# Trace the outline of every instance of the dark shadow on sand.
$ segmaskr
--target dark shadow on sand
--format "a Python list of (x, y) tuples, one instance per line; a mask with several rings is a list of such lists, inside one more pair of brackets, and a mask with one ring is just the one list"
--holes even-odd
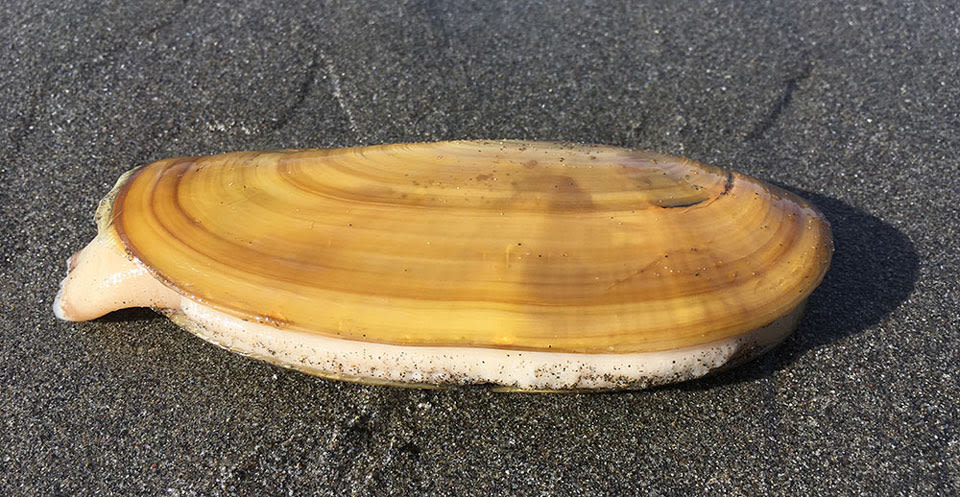
[(97, 321), (104, 322), (136, 322), (157, 320), (163, 318), (163, 316), (149, 308), (126, 308), (111, 312), (97, 319)]
[(812, 202), (829, 220), (833, 233), (835, 250), (830, 268), (822, 283), (810, 296), (805, 314), (796, 332), (781, 345), (761, 358), (711, 377), (667, 388), (704, 389), (727, 383), (753, 380), (764, 377), (791, 364), (809, 351), (856, 334), (877, 323), (906, 300), (912, 291), (919, 272), (918, 255), (910, 239), (891, 225), (860, 209), (826, 196), (781, 185), (776, 185)]

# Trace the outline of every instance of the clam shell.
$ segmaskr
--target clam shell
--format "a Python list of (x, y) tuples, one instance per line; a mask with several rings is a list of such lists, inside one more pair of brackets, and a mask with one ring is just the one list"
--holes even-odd
[(550, 143), (465, 141), (339, 149), (246, 152), (158, 161), (127, 173), (100, 205), (98, 237), (74, 258), (54, 308), (63, 319), (90, 319), (121, 307), (151, 305), (198, 335), (232, 350), (321, 376), (375, 383), (426, 385), (488, 384), (509, 389), (538, 390), (636, 388), (697, 377), (756, 355), (782, 340), (796, 325), (806, 299), (823, 278), (833, 251), (829, 227), (823, 216), (799, 197), (748, 176), (678, 157), (621, 148)]

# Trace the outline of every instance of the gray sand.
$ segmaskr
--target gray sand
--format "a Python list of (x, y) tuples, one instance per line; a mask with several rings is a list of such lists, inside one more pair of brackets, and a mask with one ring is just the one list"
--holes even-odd
[[(960, 166), (960, 12), (926, 1), (879, 8), (875, 3), (795, 6), (770, 2), (628, 5), (402, 2), (316, 4), (291, 0), (239, 2), (0, 2), (0, 208), (2, 223), (0, 354), (0, 495), (597, 495), (957, 495), (960, 491)], [(240, 357), (210, 346), (149, 311), (129, 310), (89, 323), (59, 323), (49, 310), (67, 257), (93, 236), (95, 204), (124, 170), (163, 157), (270, 148), (325, 147), (456, 138), (514, 138), (592, 142), (652, 149), (728, 166), (792, 189), (818, 204), (832, 222), (836, 238), (835, 265), (813, 297), (799, 331), (780, 348), (742, 368), (689, 384), (622, 394), (506, 395), (477, 390), (427, 391), (362, 386), (321, 380)]]

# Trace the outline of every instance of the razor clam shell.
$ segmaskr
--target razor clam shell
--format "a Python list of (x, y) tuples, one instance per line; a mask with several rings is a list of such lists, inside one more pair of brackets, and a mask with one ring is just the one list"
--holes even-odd
[[(100, 208), (100, 237), (181, 298), (185, 304), (168, 312), (179, 324), (228, 348), (319, 375), (372, 382), (430, 384), (493, 383), (519, 389), (566, 389), (634, 387), (699, 376), (744, 355), (753, 355), (779, 341), (795, 326), (802, 304), (826, 272), (832, 251), (829, 227), (822, 215), (801, 198), (748, 176), (677, 157), (612, 147), (505, 141), (408, 144), (343, 149), (248, 152), (164, 160), (140, 168), (124, 176)], [(434, 370), (422, 360), (387, 364), (358, 366), (356, 355), (316, 362), (308, 356), (271, 355), (256, 348), (256, 340), (212, 339), (219, 331), (200, 323), (198, 307), (250, 327), (259, 335), (295, 337), (300, 347), (317, 340), (398, 352), (433, 349), (496, 355), (509, 370), (508, 354), (547, 355), (512, 376), (457, 372), (455, 362)], [(530, 371), (542, 373), (563, 362), (557, 355), (592, 364), (615, 357), (632, 367), (659, 354), (678, 354), (681, 363), (721, 344), (741, 343), (721, 359), (703, 360), (680, 371), (652, 368), (631, 378), (587, 367), (588, 374), (531, 380)], [(758, 338), (757, 331), (773, 327), (777, 340)]]

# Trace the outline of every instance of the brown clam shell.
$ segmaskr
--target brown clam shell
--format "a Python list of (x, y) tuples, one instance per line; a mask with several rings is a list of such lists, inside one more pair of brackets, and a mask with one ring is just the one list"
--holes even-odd
[[(742, 174), (672, 156), (611, 147), (504, 141), (407, 144), (328, 150), (283, 150), (161, 160), (126, 175), (102, 205), (99, 240), (174, 293), (144, 303), (165, 309), (190, 330), (233, 349), (316, 374), (370, 382), (442, 384), (492, 383), (519, 389), (631, 388), (697, 376), (770, 347), (793, 329), (803, 303), (826, 272), (833, 248), (825, 217), (799, 197)], [(430, 366), (416, 351), (490, 352), (504, 361), (511, 351), (547, 361), (533, 361), (521, 380)], [(346, 358), (312, 357), (306, 340), (322, 337), (325, 350), (340, 343), (413, 354), (408, 365), (397, 359), (355, 367)], [(290, 343), (290, 350), (276, 356), (222, 335), (229, 327), (246, 327), (232, 335), (264, 333)], [(642, 357), (667, 357), (671, 354), (693, 361), (686, 369), (645, 368)], [(698, 368), (694, 360), (722, 344), (734, 344), (722, 361)], [(573, 377), (551, 369), (550, 356), (587, 365)], [(186, 316), (176, 297), (219, 316), (211, 321)], [(622, 374), (588, 367), (592, 359), (614, 360), (625, 360)], [(82, 306), (68, 298), (66, 281), (57, 312)]]

